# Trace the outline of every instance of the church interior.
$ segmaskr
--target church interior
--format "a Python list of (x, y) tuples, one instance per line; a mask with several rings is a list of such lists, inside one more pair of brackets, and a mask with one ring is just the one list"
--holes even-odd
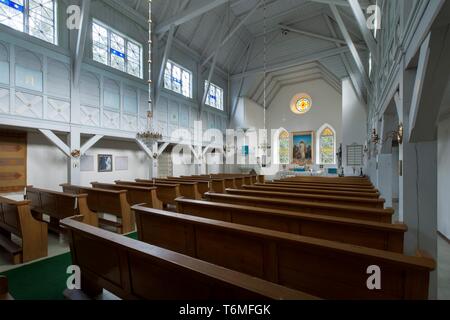
[(0, 300), (390, 300), (450, 300), (450, 75), (450, 1), (440, 0), (0, 0)]

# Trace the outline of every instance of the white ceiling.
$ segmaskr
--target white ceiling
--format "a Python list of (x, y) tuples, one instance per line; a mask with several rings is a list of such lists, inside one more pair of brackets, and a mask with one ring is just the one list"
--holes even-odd
[[(176, 30), (175, 38), (184, 45), (193, 51), (204, 60), (213, 55), (221, 39), (222, 23), (225, 24), (225, 36), (229, 34), (249, 13), (259, 3), (260, 7), (247, 19), (243, 25), (220, 50), (217, 60), (218, 67), (228, 73), (235, 79), (243, 70), (245, 62), (245, 51), (254, 40), (252, 51), (246, 73), (260, 73), (264, 68), (264, 42), (267, 41), (266, 66), (274, 68), (268, 71), (273, 72), (285, 69), (288, 74), (290, 68), (299, 64), (318, 63), (323, 70), (338, 79), (348, 76), (348, 71), (343, 62), (342, 55), (338, 54), (331, 55), (323, 54), (337, 49), (339, 45), (334, 42), (300, 34), (296, 32), (289, 32), (283, 35), (281, 24), (286, 25), (291, 28), (298, 29), (327, 37), (333, 37), (333, 29), (337, 38), (343, 40), (343, 36), (340, 32), (331, 12), (328, 4), (315, 0), (267, 0), (264, 8), (264, 0), (232, 0), (179, 26)], [(196, 6), (205, 0), (153, 0), (153, 19), (156, 28), (169, 19)], [(359, 51), (366, 66), (369, 52), (364, 49), (364, 42), (350, 8), (345, 6), (338, 6), (347, 28), (355, 43), (362, 44)], [(148, 11), (148, 0), (121, 0), (138, 14), (143, 15)], [(350, 54), (345, 54), (353, 71), (357, 69)], [(367, 5), (368, 1), (359, 1), (363, 5)], [(160, 38), (165, 41), (166, 36)]]

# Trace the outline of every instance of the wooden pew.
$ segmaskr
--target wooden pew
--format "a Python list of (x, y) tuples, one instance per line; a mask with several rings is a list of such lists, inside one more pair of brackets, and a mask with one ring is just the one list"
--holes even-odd
[[(231, 177), (222, 177), (219, 179), (223, 179), (225, 186), (225, 188), (236, 188), (236, 185), (235, 178)], [(196, 180), (201, 180), (207, 178), (207, 176), (189, 176), (191, 177), (185, 176), (180, 176), (183, 178), (188, 178)]]
[(234, 179), (234, 183), (237, 189), (243, 188), (242, 187), (245, 183), (246, 185), (245, 177), (241, 175), (211, 175), (211, 177), (227, 179)]
[(379, 193), (365, 193), (361, 192), (341, 191), (337, 191), (330, 189), (315, 189), (307, 188), (285, 187), (279, 187), (276, 185), (257, 184), (253, 185), (244, 185), (242, 189), (251, 190), (261, 191), (278, 192), (283, 192), (297, 194), (307, 194), (326, 195), (335, 196), (354, 197), (372, 199), (377, 199), (380, 197)]
[(119, 180), (114, 182), (119, 185), (132, 186), (148, 188), (151, 187), (156, 187), (156, 194), (158, 199), (165, 205), (171, 204), (174, 205), (176, 204), (175, 199), (181, 196), (179, 184), (171, 183), (172, 184), (166, 183), (153, 183), (148, 182), (146, 183), (142, 182), (128, 181), (121, 181)]
[(8, 283), (7, 279), (5, 276), (1, 276), (0, 274), (0, 301), (3, 300), (14, 300), (12, 296), (9, 294)]
[(193, 183), (197, 183), (198, 192), (202, 195), (207, 192), (209, 192), (212, 190), (210, 186), (210, 181), (205, 179), (206, 180), (199, 180), (187, 179), (171, 177), (168, 177), (164, 179), (155, 179), (156, 182), (167, 183), (177, 183), (184, 182)]
[(328, 240), (358, 245), (383, 250), (401, 253), (403, 252), (403, 247), (404, 235), (407, 230), (407, 226), (403, 224), (391, 224), (310, 214), (298, 213), (282, 210), (278, 210), (203, 201), (199, 201), (180, 198), (177, 201), (177, 212), (181, 214), (186, 214), (211, 219), (279, 231)]
[[(181, 196), (183, 196), (192, 199), (198, 199), (198, 200), (202, 198), (202, 196), (199, 191), (197, 182), (180, 182), (182, 181), (176, 183), (179, 185), (179, 189)], [(137, 179), (134, 181), (141, 183), (153, 184), (152, 180)], [(173, 182), (170, 181), (164, 182), (160, 180), (156, 183), (162, 185), (166, 184), (173, 185)], [(177, 198), (173, 199), (173, 203), (174, 201)]]
[[(98, 296), (105, 289), (123, 299), (184, 300), (208, 300), (237, 299), (241, 300), (280, 299), (291, 300), (318, 299), (310, 295), (221, 267), (174, 252), (82, 224), (72, 219), (64, 219), (61, 224), (69, 230), (72, 262), (81, 268), (81, 288), (86, 295), (92, 297)], [(65, 290), (65, 296), (72, 297), (78, 294), (74, 291)]]
[(381, 198), (377, 199), (371, 199), (355, 197), (348, 197), (329, 195), (318, 195), (303, 193), (304, 194), (285, 192), (263, 191), (253, 190), (231, 189), (226, 189), (226, 193), (229, 194), (257, 197), (268, 198), (292, 200), (305, 201), (333, 204), (344, 205), (349, 205), (373, 208), (384, 208), (385, 200)]
[(210, 181), (211, 185), (211, 193), (213, 189), (215, 193), (224, 193), (226, 188), (225, 184), (225, 180), (221, 178), (210, 178), (209, 176), (201, 177), (197, 177), (191, 176), (193, 177), (170, 177), (171, 180), (173, 178), (183, 180), (188, 179), (188, 181), (201, 181), (206, 180)]
[(42, 189), (32, 187), (31, 185), (26, 188), (25, 199), (31, 201), (30, 206), (32, 214), (43, 222), (42, 215), (48, 215), (50, 218), (48, 228), (56, 232), (61, 232), (61, 229), (59, 225), (60, 220), (77, 215), (82, 216), (84, 223), (94, 226), (98, 226), (98, 218), (97, 214), (91, 211), (88, 206), (87, 200), (88, 194), (79, 194), (65, 193)]
[[(406, 256), (402, 254), (297, 235), (175, 213), (135, 206), (139, 240), (196, 258), (276, 283), (326, 299), (428, 299), (429, 273), (436, 268), (435, 260), (427, 258)], [(367, 288), (368, 268), (374, 265), (379, 266), (382, 271), (382, 290), (371, 290)]]
[(111, 221), (99, 217), (99, 226), (107, 226), (115, 228), (117, 233), (125, 234), (134, 231), (135, 227), (135, 219), (127, 199), (127, 190), (109, 190), (70, 185), (71, 184), (60, 184), (64, 192), (76, 194), (87, 194), (88, 196), (87, 200), (89, 209), (98, 214), (107, 214), (114, 215), (121, 220), (117, 222)]
[(266, 185), (272, 187), (282, 187), (297, 188), (300, 190), (320, 190), (343, 191), (355, 192), (366, 193), (370, 193), (375, 194), (379, 196), (379, 194), (378, 190), (374, 189), (369, 190), (369, 189), (352, 188), (344, 187), (327, 186), (323, 186), (312, 184), (297, 184), (278, 182), (272, 182), (268, 181), (263, 184), (258, 183), (255, 185)]
[(366, 191), (371, 191), (376, 190), (373, 186), (365, 185), (346, 184), (342, 183), (333, 183), (311, 182), (307, 182), (309, 181), (301, 182), (293, 181), (277, 180), (273, 180), (273, 182), (279, 183), (296, 186), (323, 186), (331, 188), (341, 188), (360, 189)]
[(109, 190), (127, 190), (127, 200), (131, 207), (133, 205), (140, 204), (152, 208), (163, 209), (163, 205), (161, 201), (157, 197), (156, 190), (158, 189), (155, 187), (141, 187), (128, 185), (112, 184), (108, 184), (96, 182), (92, 182), (91, 184), (93, 188)]
[[(48, 231), (46, 223), (36, 220), (32, 215), (30, 208), (30, 201), (14, 201), (6, 198), (0, 197), (0, 246), (4, 248), (12, 257), (13, 264), (25, 263), (48, 256)], [(22, 243), (20, 247), (10, 239), (12, 234), (22, 239)]]
[(209, 181), (210, 185), (210, 191), (213, 192), (220, 193), (224, 193), (226, 188), (224, 179), (217, 178), (213, 178), (205, 177), (201, 179), (200, 178), (188, 177), (185, 178), (181, 177), (169, 177), (166, 179), (177, 181), (195, 181), (193, 182), (200, 181)]
[(364, 220), (378, 222), (391, 223), (394, 210), (392, 209), (382, 209), (342, 205), (328, 204), (312, 202), (275, 199), (270, 199), (259, 197), (253, 197), (224, 194), (220, 194), (206, 193), (205, 198), (210, 201), (240, 205), (251, 206), (292, 211), (294, 212), (309, 213), (346, 218)]
[(292, 177), (281, 179), (281, 181), (302, 182), (324, 183), (335, 184), (349, 184), (354, 185), (369, 186), (374, 187), (370, 180), (366, 178), (352, 177), (322, 177), (300, 176), (296, 177)]

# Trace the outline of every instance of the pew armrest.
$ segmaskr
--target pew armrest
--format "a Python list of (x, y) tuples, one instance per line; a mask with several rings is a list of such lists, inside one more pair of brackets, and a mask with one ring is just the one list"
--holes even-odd
[(4, 276), (0, 276), (0, 300), (13, 300), (12, 296), (9, 294), (8, 290), (8, 282), (6, 277)]
[(421, 258), (429, 260), (432, 265), (434, 265), (433, 269), (436, 269), (437, 265), (435, 260), (427, 251), (418, 249), (417, 251), (416, 249), (416, 256)]

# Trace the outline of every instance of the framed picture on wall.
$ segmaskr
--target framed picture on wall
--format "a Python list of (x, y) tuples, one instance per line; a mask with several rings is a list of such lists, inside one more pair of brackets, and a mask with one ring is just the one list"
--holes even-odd
[(98, 172), (112, 172), (113, 170), (113, 162), (112, 155), (105, 155), (102, 154), (98, 155)]
[(304, 132), (293, 132), (291, 135), (291, 154), (292, 164), (300, 166), (310, 165), (314, 165), (314, 148), (315, 144), (314, 137), (314, 131), (306, 131)]

